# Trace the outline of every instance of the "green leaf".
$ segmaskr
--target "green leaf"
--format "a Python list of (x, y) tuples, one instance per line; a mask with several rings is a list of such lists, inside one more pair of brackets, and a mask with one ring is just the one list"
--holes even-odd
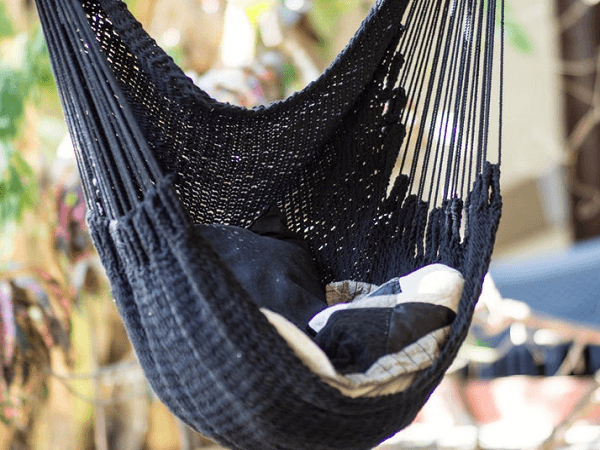
[(534, 49), (533, 45), (527, 34), (518, 24), (512, 23), (506, 23), (505, 26), (506, 35), (510, 44), (518, 50), (523, 53), (528, 54), (533, 54)]
[[(525, 54), (533, 54), (535, 50), (533, 42), (529, 35), (523, 26), (521, 25), (516, 17), (512, 8), (508, 2), (506, 2), (505, 7), (504, 15), (505, 29), (505, 33), (508, 43), (518, 51)], [(501, 16), (500, 11), (497, 15), (498, 21)], [(501, 3), (499, 3), (500, 8)]]
[(39, 26), (25, 43), (23, 50), (25, 56), (21, 73), (20, 83), (23, 99), (39, 104), (48, 100), (47, 94), (51, 94), (50, 102), (56, 93), (56, 84), (53, 75), (46, 43), (41, 29)]
[(74, 208), (76, 205), (78, 201), (78, 197), (76, 193), (74, 192), (68, 192), (65, 197), (64, 202), (69, 208)]
[(25, 177), (30, 178), (34, 177), (34, 171), (18, 152), (14, 152), (13, 157), (13, 164), (15, 168), (21, 177)]
[(294, 65), (288, 62), (283, 66), (282, 73), (282, 82), (284, 86), (289, 86), (299, 79), (299, 77)]
[(18, 133), (18, 126), (23, 116), (25, 108), (21, 87), (19, 81), (19, 72), (9, 68), (0, 66), (0, 139), (9, 140), (16, 138)]
[(340, 16), (358, 7), (361, 0), (314, 0), (314, 8), (310, 11), (309, 16), (311, 23), (320, 37), (324, 38), (325, 41), (330, 41), (337, 33)]
[(15, 32), (13, 25), (6, 12), (6, 8), (4, 4), (0, 1), (0, 39), (12, 36)]
[(26, 54), (26, 66), (23, 70), (30, 74), (32, 87), (36, 87), (44, 89), (55, 89), (55, 83), (50, 63), (48, 50), (42, 30), (38, 28), (32, 38), (28, 40), (27, 45), (25, 50)]
[(5, 148), (4, 153), (8, 155), (8, 163), (7, 168), (0, 173), (0, 230), (10, 223), (20, 221), (25, 210), (36, 207), (38, 200), (38, 190), (34, 172), (18, 152), (11, 149), (9, 144), (0, 142), (1, 146)]

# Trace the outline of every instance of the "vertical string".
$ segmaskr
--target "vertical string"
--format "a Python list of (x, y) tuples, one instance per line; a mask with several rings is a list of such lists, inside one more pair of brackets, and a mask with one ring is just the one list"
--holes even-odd
[[(408, 156), (408, 149), (411, 148), (411, 144), (414, 127), (418, 117), (422, 119), (421, 110), (421, 97), (426, 80), (426, 71), (433, 48), (432, 42), (434, 38), (436, 28), (439, 20), (442, 16), (438, 6), (437, 10), (432, 6), (429, 8), (425, 8), (417, 27), (420, 34), (411, 38), (420, 43), (417, 67), (412, 70), (412, 78), (411, 82), (407, 88), (407, 93), (409, 100), (405, 109), (405, 113), (401, 119), (404, 123), (409, 122), (407, 134), (404, 145), (405, 151), (399, 171), (403, 172)], [(416, 170), (420, 155), (420, 149), (418, 145), (415, 145), (409, 178), (410, 180), (410, 190), (414, 183)], [(417, 83), (418, 87), (413, 88), (413, 80), (421, 80)], [(427, 2), (428, 7), (435, 2)], [(425, 37), (420, 33), (426, 33)]]
[(500, 34), (500, 69), (499, 92), (499, 115), (498, 148), (498, 164), (502, 164), (501, 163), (503, 132), (503, 109), (504, 87), (504, 68), (505, 46), (505, 0), (500, 0), (501, 9), (500, 20), (501, 27)]
[[(398, 83), (405, 88), (408, 98), (407, 105), (401, 116), (407, 130), (400, 158), (400, 172), (408, 174), (410, 191), (434, 207), (440, 199), (466, 196), (472, 184), (473, 176), (481, 172), (488, 157), (489, 131), (495, 54), (494, 37), (496, 21), (504, 22), (504, 1), (499, 5), (497, 0), (451, 0), (433, 5), (414, 0), (407, 11), (406, 33), (400, 47), (406, 58)], [(502, 113), (503, 88), (504, 30), (502, 30), (500, 56), (500, 117)], [(405, 166), (411, 161), (410, 170)], [(499, 141), (503, 137), (500, 130)]]
[(477, 126), (477, 119), (478, 115), (477, 108), (477, 96), (482, 94), (480, 93), (481, 59), (481, 51), (483, 40), (483, 34), (484, 28), (483, 26), (485, 14), (485, 3), (481, 2), (478, 10), (476, 22), (477, 24), (477, 36), (473, 43), (474, 50), (473, 77), (473, 83), (471, 87), (468, 126), (470, 131), (470, 135), (467, 144), (469, 149), (473, 149), (469, 152), (467, 178), (466, 188), (470, 187), (473, 180), (473, 174), (474, 170), (473, 166), (476, 156), (473, 150), (477, 147), (476, 135), (479, 130)]

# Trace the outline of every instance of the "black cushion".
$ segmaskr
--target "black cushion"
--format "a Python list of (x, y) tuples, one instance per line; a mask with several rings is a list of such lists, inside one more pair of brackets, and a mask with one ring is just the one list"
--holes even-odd
[(450, 309), (444, 306), (420, 302), (408, 302), (399, 304), (392, 308), (365, 308), (340, 310), (333, 313), (324, 328), (317, 333), (314, 339), (327, 355), (338, 372), (345, 374), (366, 372), (379, 358), (388, 354), (396, 353), (430, 333), (451, 324), (456, 314)]
[(211, 243), (212, 247), (224, 262), (234, 273), (237, 279), (257, 306), (266, 308), (282, 315), (304, 331), (309, 320), (326, 306), (325, 293), (307, 245), (301, 237), (288, 229), (282, 216), (276, 206), (273, 206), (248, 229), (224, 225), (197, 225), (195, 230)]

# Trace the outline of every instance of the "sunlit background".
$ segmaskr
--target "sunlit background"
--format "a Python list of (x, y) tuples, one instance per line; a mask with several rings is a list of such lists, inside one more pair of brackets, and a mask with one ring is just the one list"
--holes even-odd
[[(502, 173), (504, 208), (491, 270), (475, 318), (473, 330), (448, 376), (410, 427), (377, 448), (390, 450), (411, 448), (480, 449), (600, 449), (600, 95), (600, 5), (598, 0), (506, 0), (506, 33)], [(0, 450), (189, 450), (197, 448), (221, 448), (188, 430), (162, 406), (148, 387), (129, 344), (84, 224), (85, 209), (74, 159), (34, 6), (30, 0), (0, 0), (0, 368)], [(218, 99), (248, 107), (284, 98), (316, 78), (345, 46), (372, 5), (372, 0), (131, 0), (126, 3), (145, 28), (199, 86)]]

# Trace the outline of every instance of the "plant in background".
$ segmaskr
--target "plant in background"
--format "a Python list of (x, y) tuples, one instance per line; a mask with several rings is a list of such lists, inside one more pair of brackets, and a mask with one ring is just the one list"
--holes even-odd
[(505, 2), (504, 20), (505, 32), (508, 43), (515, 49), (521, 53), (526, 54), (531, 54), (535, 51), (533, 41), (516, 17), (512, 8), (509, 2)]
[[(77, 296), (69, 277), (55, 278), (46, 269), (51, 263), (35, 249), (39, 257), (39, 268), (11, 261), (13, 254), (12, 242), (17, 235), (15, 225), (22, 221), (27, 210), (33, 211), (32, 223), (40, 235), (44, 236), (46, 226), (55, 227), (40, 207), (40, 184), (37, 178), (48, 178), (41, 164), (36, 163), (40, 156), (54, 148), (56, 138), (64, 133), (64, 126), (59, 126), (50, 117), (59, 115), (57, 93), (42, 32), (38, 25), (25, 32), (18, 31), (6, 14), (4, 4), (0, 2), (0, 239), (0, 341), (0, 435), (21, 448), (26, 448), (34, 417), (48, 393), (48, 378), (53, 359), (59, 355), (66, 367), (72, 366), (71, 347), (71, 326), (72, 306)], [(53, 135), (53, 140), (43, 139)], [(66, 239), (71, 235), (63, 233)]]
[(19, 146), (28, 103), (39, 104), (55, 94), (55, 88), (44, 40), (39, 26), (27, 33), (17, 33), (6, 13), (4, 6), (0, 2), (0, 231), (10, 224), (21, 220), (26, 209), (35, 207), (38, 199), (38, 190), (34, 172), (19, 150)]
[[(322, 39), (321, 44), (321, 51), (328, 60), (332, 59), (335, 55), (331, 54), (331, 49), (330, 45), (339, 30), (340, 17), (349, 12), (357, 8), (362, 8), (362, 12), (366, 13), (370, 8), (373, 2), (370, 0), (312, 0), (313, 6), (310, 11), (309, 15), (310, 21), (318, 36)], [(307, 4), (309, 0), (296, 0)]]

